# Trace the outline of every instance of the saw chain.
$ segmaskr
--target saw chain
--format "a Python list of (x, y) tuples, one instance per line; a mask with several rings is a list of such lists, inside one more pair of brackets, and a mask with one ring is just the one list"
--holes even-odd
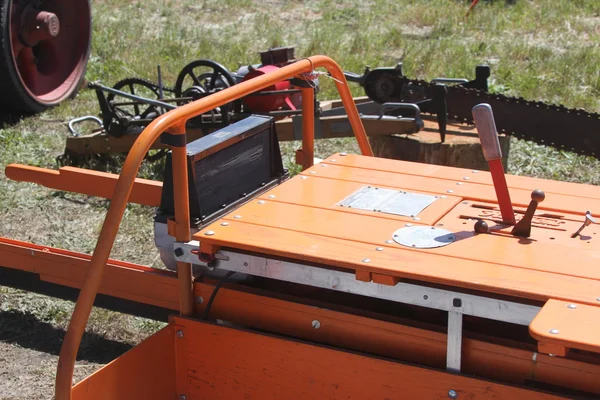
[[(372, 70), (366, 70), (364, 75), (345, 73), (348, 80), (360, 83), (371, 100), (382, 103), (391, 101), (402, 102), (413, 102), (420, 105), (422, 112), (438, 115), (441, 129), (445, 130), (445, 118), (439, 118), (444, 115), (450, 119), (470, 124), (474, 123), (471, 110), (476, 104), (487, 103), (492, 107), (498, 131), (516, 137), (559, 149), (600, 158), (600, 114), (588, 112), (582, 109), (570, 109), (562, 105), (549, 104), (538, 101), (533, 101), (487, 92), (487, 77), (489, 77), (489, 67), (479, 67), (476, 80), (446, 86), (444, 91), (439, 90), (439, 83), (422, 80), (410, 79), (402, 75), (401, 65), (391, 68), (379, 68)], [(438, 106), (443, 102), (443, 107)]]

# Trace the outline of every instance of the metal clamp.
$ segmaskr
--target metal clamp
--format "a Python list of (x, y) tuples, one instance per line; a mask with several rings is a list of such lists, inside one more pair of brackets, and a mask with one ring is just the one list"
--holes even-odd
[(386, 102), (381, 105), (379, 115), (381, 119), (387, 114), (385, 113), (390, 111), (405, 110), (413, 111), (415, 120), (420, 120), (420, 108), (416, 104), (412, 103), (404, 103), (390, 102)]
[(91, 116), (85, 116), (73, 119), (72, 120), (68, 122), (68, 127), (69, 131), (72, 135), (76, 137), (82, 135), (75, 129), (75, 125), (85, 121), (93, 121), (97, 123), (101, 128), (104, 128), (102, 120), (100, 118), (93, 116), (89, 115)]

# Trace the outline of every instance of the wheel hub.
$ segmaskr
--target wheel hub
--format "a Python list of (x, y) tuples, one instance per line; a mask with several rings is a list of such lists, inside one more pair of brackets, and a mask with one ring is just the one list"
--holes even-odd
[(22, 12), (20, 35), (19, 38), (24, 45), (28, 47), (32, 47), (36, 45), (41, 41), (45, 40), (49, 40), (58, 36), (60, 29), (60, 23), (57, 15), (51, 12), (43, 11), (28, 5)]

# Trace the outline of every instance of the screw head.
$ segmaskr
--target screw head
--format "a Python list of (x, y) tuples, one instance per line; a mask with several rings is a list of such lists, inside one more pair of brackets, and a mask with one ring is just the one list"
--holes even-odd
[(316, 171), (311, 171), (308, 173), (312, 174), (316, 174)]
[(305, 176), (301, 176), (300, 179), (305, 180), (308, 178)]
[(312, 327), (315, 329), (319, 329), (321, 325), (319, 321), (317, 320), (313, 320), (312, 323)]
[(447, 190), (447, 193), (454, 193), (454, 191), (452, 190)]
[(464, 183), (462, 182), (456, 182), (456, 185), (461, 185)]
[(215, 232), (211, 230), (207, 231), (204, 234), (207, 236), (211, 236), (215, 234)]
[(378, 251), (382, 251), (385, 249), (382, 247), (376, 247), (375, 250)]
[(466, 176), (462, 178), (464, 179), (462, 180), (470, 180), (470, 177)]
[(411, 223), (406, 223), (405, 226), (407, 227), (411, 227), (414, 225)]
[(267, 197), (271, 198), (275, 198), (276, 196), (272, 194)]
[(420, 219), (420, 217), (413, 217), (412, 219), (416, 221), (419, 221)]
[(569, 304), (567, 307), (570, 309), (576, 309), (577, 307), (577, 305), (575, 304)]
[(477, 173), (480, 171), (476, 170), (472, 170), (472, 173)]
[(448, 392), (448, 397), (451, 399), (456, 399), (458, 398), (458, 394), (455, 389), (450, 389)]
[(258, 204), (265, 204), (265, 201), (264, 200), (260, 200), (259, 199)]
[(228, 226), (229, 224), (229, 223), (225, 221), (226, 222), (223, 222), (219, 225), (224, 226)]
[(176, 336), (179, 338), (183, 338), (184, 336), (184, 334), (182, 330), (178, 330), (176, 333)]
[(559, 330), (557, 329), (551, 329), (548, 331), (552, 334), (558, 334), (559, 332)]
[(362, 259), (362, 262), (365, 263), (369, 263), (370, 261), (370, 259), (369, 258), (366, 258)]
[(345, 156), (348, 154), (345, 152), (343, 152), (338, 154), (341, 156)]
[(186, 395), (180, 395), (179, 398), (179, 400), (185, 400), (187, 399)]
[(240, 219), (243, 217), (240, 215), (236, 215), (235, 214), (234, 219)]
[(195, 298), (196, 304), (203, 304), (204, 300), (202, 296), (198, 296)]

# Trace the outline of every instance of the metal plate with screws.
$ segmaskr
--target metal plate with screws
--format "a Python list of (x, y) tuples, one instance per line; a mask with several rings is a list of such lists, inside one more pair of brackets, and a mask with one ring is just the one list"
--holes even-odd
[(386, 189), (369, 186), (365, 186), (353, 193), (338, 204), (339, 206), (370, 211), (379, 212), (410, 217), (415, 217), (436, 200), (435, 196), (407, 192), (390, 189)]
[(456, 237), (454, 233), (444, 229), (434, 227), (420, 226), (413, 226), (411, 227), (404, 227), (394, 232), (392, 236), (395, 242), (401, 245), (413, 248), (433, 248), (445, 246), (455, 241)]

